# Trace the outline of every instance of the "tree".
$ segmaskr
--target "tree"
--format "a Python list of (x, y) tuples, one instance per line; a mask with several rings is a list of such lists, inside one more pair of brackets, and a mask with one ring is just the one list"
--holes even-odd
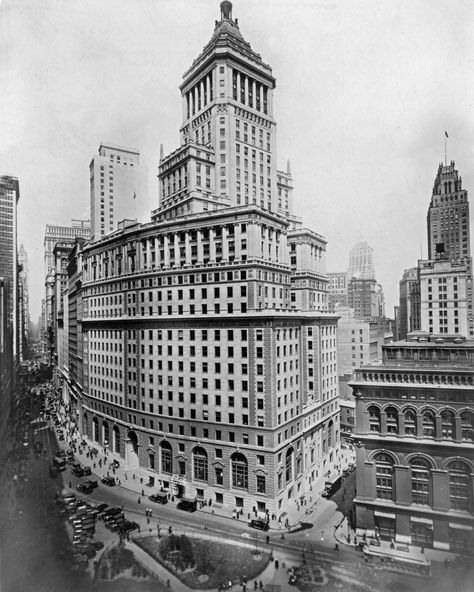
[(202, 540), (196, 546), (194, 550), (194, 555), (196, 566), (197, 572), (203, 574), (207, 574), (214, 570), (214, 554), (211, 546), (208, 541)]

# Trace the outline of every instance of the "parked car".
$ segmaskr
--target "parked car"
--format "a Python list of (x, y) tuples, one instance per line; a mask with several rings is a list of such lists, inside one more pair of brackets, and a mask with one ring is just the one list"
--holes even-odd
[(87, 485), (94, 489), (98, 487), (98, 481), (96, 480), (88, 480), (84, 482), (84, 485)]
[(249, 527), (261, 530), (266, 531), (269, 529), (269, 524), (267, 520), (257, 519), (252, 519), (249, 523)]
[(120, 526), (119, 530), (123, 533), (131, 532), (135, 530), (139, 529), (139, 524), (136, 522), (125, 520)]
[(90, 485), (86, 485), (85, 483), (81, 483), (77, 485), (77, 487), (78, 491), (85, 494), (89, 494), (92, 493), (93, 489)]
[(102, 483), (107, 486), (111, 487), (115, 485), (116, 483), (115, 478), (113, 477), (108, 477), (106, 476), (102, 478)]
[(161, 504), (165, 504), (168, 503), (168, 494), (165, 492), (158, 492), (149, 496), (149, 499), (153, 502)]

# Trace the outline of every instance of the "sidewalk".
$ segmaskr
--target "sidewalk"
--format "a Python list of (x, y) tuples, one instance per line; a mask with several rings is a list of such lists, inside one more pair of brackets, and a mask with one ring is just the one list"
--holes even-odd
[[(81, 437), (76, 426), (69, 421), (63, 407), (57, 406), (56, 410), (61, 421), (66, 439), (58, 444), (64, 449), (72, 445), (76, 446), (75, 458), (84, 465), (91, 467), (93, 473), (100, 479), (105, 476), (114, 477), (118, 486), (122, 487), (136, 494), (144, 510), (149, 504), (147, 497), (156, 491), (156, 487), (150, 487), (146, 481), (147, 477), (140, 476), (140, 469), (124, 469), (124, 459), (117, 454), (103, 449), (99, 444)], [(308, 488), (306, 492), (300, 492), (298, 499), (292, 500), (287, 510), (279, 516), (270, 516), (270, 531), (274, 533), (282, 533), (286, 535), (299, 528), (302, 523), (316, 523), (316, 518), (320, 505), (320, 493), (324, 488), (327, 471), (320, 475)], [(230, 519), (248, 521), (255, 516), (250, 512), (239, 515), (232, 507), (214, 504), (211, 506), (203, 504), (198, 507), (198, 511)], [(353, 453), (348, 449), (341, 449), (337, 458), (339, 473), (353, 461)], [(81, 455), (78, 451), (82, 440), (87, 441)], [(115, 459), (120, 464), (119, 468), (112, 468), (111, 464)], [(336, 525), (331, 525), (327, 530), (327, 537)], [(169, 494), (169, 500), (173, 502), (173, 495)], [(92, 455), (86, 455), (89, 451), (93, 451)], [(336, 521), (341, 518), (335, 516)]]

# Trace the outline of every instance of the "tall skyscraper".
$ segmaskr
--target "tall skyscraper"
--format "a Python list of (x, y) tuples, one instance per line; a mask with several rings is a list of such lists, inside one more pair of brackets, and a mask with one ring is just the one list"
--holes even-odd
[(186, 73), (180, 88), (184, 105), (180, 147), (160, 160), (160, 205), (147, 225), (125, 225), (115, 233), (83, 246), (80, 270), (69, 266), (71, 285), (74, 273), (81, 273), (80, 292), (70, 296), (82, 302), (82, 336), (71, 329), (71, 349), (83, 338), (83, 387), (69, 383), (71, 399), (77, 406), (83, 435), (105, 448), (128, 470), (136, 472), (151, 486), (161, 487), (175, 495), (211, 501), (240, 511), (282, 514), (294, 498), (321, 492), (327, 472), (339, 464), (339, 416), (336, 347), (337, 316), (327, 313), (326, 239), (306, 227), (292, 214), (290, 170), (277, 171), (272, 97), (275, 81), (270, 68), (243, 38), (229, 2), (224, 1), (211, 40)]
[(4, 280), (4, 288), (6, 292), (7, 306), (6, 310), (7, 318), (7, 323), (12, 330), (13, 348), (15, 357), (17, 353), (18, 291), (17, 250), (17, 206), (20, 196), (18, 179), (10, 176), (0, 176), (0, 275)]
[(102, 143), (99, 147), (98, 154), (92, 160), (90, 164), (90, 200), (92, 231), (91, 240), (97, 240), (117, 229), (117, 223), (125, 219), (137, 219), (143, 222), (149, 218), (150, 212), (148, 206), (148, 171), (146, 167), (140, 164), (140, 152), (133, 149)]
[(428, 258), (433, 261), (442, 255), (449, 260), (454, 260), (470, 258), (469, 204), (467, 191), (462, 188), (462, 180), (452, 160), (449, 165), (439, 164), (438, 170), (435, 180), (430, 204), (427, 215), (428, 243)]
[(470, 338), (474, 338), (474, 323), (472, 293), (472, 262), (470, 254), (469, 207), (467, 191), (462, 188), (462, 181), (453, 161), (448, 165), (439, 164), (427, 217), (428, 243), (429, 261), (419, 261), (418, 268), (420, 300), (420, 328), (428, 333), (451, 334), (460, 334)]
[(349, 263), (348, 274), (350, 278), (353, 278), (367, 280), (375, 279), (375, 269), (373, 257), (373, 250), (366, 241), (354, 245), (349, 254)]

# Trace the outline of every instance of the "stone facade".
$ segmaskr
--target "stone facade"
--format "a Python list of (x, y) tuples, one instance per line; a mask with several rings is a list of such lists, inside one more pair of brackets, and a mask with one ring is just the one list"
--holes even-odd
[(382, 363), (367, 365), (357, 370), (352, 386), (356, 400), (356, 432), (354, 436), (357, 449), (357, 495), (355, 501), (357, 527), (376, 531), (380, 537), (457, 552), (472, 552), (474, 520), (473, 494), (474, 476), (474, 414), (473, 410), (474, 360), (474, 343), (461, 340), (441, 343), (423, 338), (423, 341), (400, 342), (383, 348)]

